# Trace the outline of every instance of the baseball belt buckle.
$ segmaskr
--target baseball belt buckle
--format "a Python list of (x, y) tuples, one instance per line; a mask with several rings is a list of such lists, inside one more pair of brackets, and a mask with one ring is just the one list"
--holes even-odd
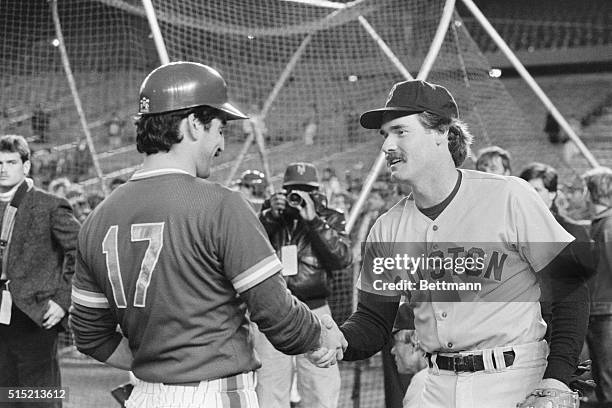
[(463, 356), (461, 355), (453, 355), (452, 360), (453, 362), (452, 367), (454, 372), (457, 373), (463, 371), (464, 367), (463, 360)]

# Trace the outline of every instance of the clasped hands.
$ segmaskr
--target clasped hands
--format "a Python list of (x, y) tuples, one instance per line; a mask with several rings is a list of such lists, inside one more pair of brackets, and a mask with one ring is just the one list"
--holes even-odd
[(307, 353), (306, 356), (311, 363), (321, 368), (326, 368), (336, 364), (338, 361), (343, 359), (343, 353), (348, 346), (348, 343), (339, 329), (335, 322), (330, 315), (327, 314), (320, 317), (321, 329), (319, 347)]

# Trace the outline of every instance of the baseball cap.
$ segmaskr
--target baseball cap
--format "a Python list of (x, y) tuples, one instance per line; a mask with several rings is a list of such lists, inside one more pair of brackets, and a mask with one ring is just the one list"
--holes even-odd
[(316, 167), (310, 163), (299, 162), (289, 164), (285, 171), (283, 182), (283, 187), (295, 185), (301, 185), (319, 188), (319, 180)]
[(409, 115), (424, 112), (428, 112), (449, 118), (458, 118), (458, 107), (453, 97), (447, 89), (440, 85), (432, 84), (422, 80), (411, 80), (396, 83), (392, 88), (390, 92), (384, 108), (375, 109), (363, 113), (360, 118), (360, 122), (361, 126), (367, 129), (378, 129), (383, 125), (385, 117), (389, 114), (395, 113), (395, 117)]

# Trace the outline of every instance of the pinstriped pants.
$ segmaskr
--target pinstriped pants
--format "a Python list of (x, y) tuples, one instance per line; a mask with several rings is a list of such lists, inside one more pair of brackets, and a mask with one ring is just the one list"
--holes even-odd
[(126, 408), (259, 408), (256, 394), (254, 372), (249, 372), (226, 378), (208, 381), (203, 381), (197, 386), (168, 385), (160, 383), (150, 383), (138, 380), (130, 397), (126, 403)]

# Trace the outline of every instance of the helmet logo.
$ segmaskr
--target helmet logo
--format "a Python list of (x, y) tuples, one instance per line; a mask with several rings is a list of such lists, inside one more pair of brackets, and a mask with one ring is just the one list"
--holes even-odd
[(139, 112), (142, 113), (148, 113), (150, 108), (149, 109), (149, 105), (150, 101), (148, 97), (144, 97), (144, 96), (140, 99), (139, 106)]
[(306, 170), (304, 165), (303, 164), (299, 164), (296, 169), (297, 173), (301, 176), (305, 174)]

